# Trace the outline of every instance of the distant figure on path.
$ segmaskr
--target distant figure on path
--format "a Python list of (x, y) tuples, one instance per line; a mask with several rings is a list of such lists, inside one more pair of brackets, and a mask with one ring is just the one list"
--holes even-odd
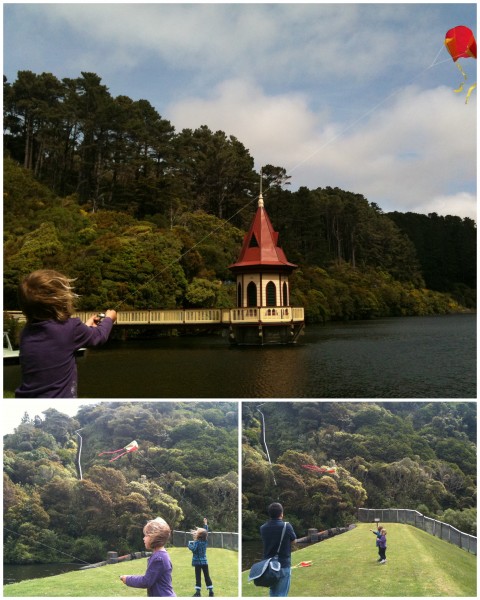
[(22, 280), (18, 291), (20, 308), (28, 320), (20, 336), (20, 360), (22, 381), (15, 394), (18, 398), (77, 398), (77, 370), (75, 358), (75, 352), (81, 348), (101, 345), (107, 341), (116, 318), (116, 310), (107, 310), (103, 319), (92, 315), (85, 324), (78, 318), (70, 318), (74, 311), (74, 302), (77, 297), (72, 288), (73, 281), (55, 270), (36, 270)]
[[(263, 543), (263, 557), (264, 559), (276, 556), (284, 525), (284, 510), (282, 505), (277, 502), (270, 504), (267, 510), (270, 520), (263, 524), (260, 528), (260, 532)], [(270, 597), (287, 597), (289, 592), (291, 577), (291, 543), (296, 539), (296, 535), (290, 523), (287, 523), (285, 533), (278, 556), (281, 567), (282, 576), (276, 584), (270, 588)]]
[(194, 540), (188, 542), (188, 548), (193, 552), (192, 560), (192, 564), (195, 568), (195, 573), (196, 583), (194, 596), (198, 598), (201, 594), (201, 577), (203, 572), (206, 587), (210, 597), (214, 596), (213, 585), (209, 572), (208, 562), (206, 554), (208, 543), (207, 539), (208, 535), (208, 521), (206, 517), (204, 519), (204, 528), (198, 528), (192, 532)]
[(171, 532), (170, 528), (164, 519), (159, 517), (153, 520), (148, 521), (143, 530), (145, 548), (153, 551), (152, 555), (148, 558), (147, 569), (144, 576), (124, 575), (120, 576), (121, 581), (126, 585), (130, 587), (147, 589), (147, 596), (152, 597), (177, 597), (172, 586), (172, 566), (169, 554), (164, 547), (168, 540)]

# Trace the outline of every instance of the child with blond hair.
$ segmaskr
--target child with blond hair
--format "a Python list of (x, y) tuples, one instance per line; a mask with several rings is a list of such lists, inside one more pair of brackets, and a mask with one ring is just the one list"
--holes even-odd
[(208, 535), (208, 521), (206, 517), (204, 519), (204, 528), (197, 528), (193, 532), (192, 530), (193, 540), (188, 542), (188, 548), (193, 552), (192, 560), (192, 564), (195, 568), (195, 576), (196, 580), (194, 597), (198, 597), (201, 596), (201, 576), (203, 571), (206, 587), (210, 597), (214, 596), (213, 585), (209, 572), (208, 562), (206, 554), (208, 543), (207, 539)]
[(101, 345), (107, 341), (116, 318), (116, 310), (107, 310), (103, 319), (92, 315), (85, 324), (78, 318), (70, 318), (74, 311), (74, 303), (78, 296), (74, 293), (73, 280), (54, 270), (41, 269), (33, 272), (23, 279), (19, 286), (18, 292), (20, 308), (28, 320), (20, 336), (20, 360), (22, 381), (16, 392), (16, 397), (25, 398), (77, 398), (77, 370), (75, 358), (75, 352), (81, 348)]
[(144, 576), (124, 575), (120, 576), (121, 581), (129, 587), (142, 588), (147, 588), (147, 596), (152, 597), (175, 597), (176, 595), (172, 586), (172, 564), (168, 553), (165, 548), (171, 532), (170, 528), (164, 519), (159, 517), (155, 519), (148, 521), (143, 530), (145, 549), (154, 551), (147, 561), (147, 569)]

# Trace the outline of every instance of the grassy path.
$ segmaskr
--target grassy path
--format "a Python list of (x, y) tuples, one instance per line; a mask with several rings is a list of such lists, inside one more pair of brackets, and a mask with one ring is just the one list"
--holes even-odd
[[(45, 578), (28, 580), (9, 585), (3, 586), (3, 597), (115, 597), (119, 596), (130, 597), (146, 597), (146, 590), (124, 586), (118, 577), (123, 574), (132, 575), (145, 574), (147, 559), (139, 559), (114, 565), (79, 571), (72, 572)], [(215, 596), (230, 597), (238, 597), (238, 553), (233, 551), (218, 549), (208, 549), (209, 570), (214, 586)], [(177, 596), (189, 597), (193, 595), (195, 582), (194, 570), (191, 564), (192, 553), (186, 548), (170, 548), (169, 552), (173, 566), (173, 587)], [(202, 595), (206, 596), (204, 582), (202, 578)]]
[[(387, 564), (381, 565), (376, 562), (378, 557), (374, 536), (369, 530), (372, 525), (360, 523), (354, 530), (296, 552), (292, 556), (292, 565), (309, 560), (314, 561), (311, 567), (293, 569), (290, 596), (327, 596), (358, 597), (393, 596), (397, 597), (414, 596), (425, 596), (476, 597), (476, 557), (457, 547), (411, 526), (398, 524), (387, 524)], [(248, 572), (242, 574), (243, 597), (268, 596), (269, 588), (259, 588), (247, 582)]]

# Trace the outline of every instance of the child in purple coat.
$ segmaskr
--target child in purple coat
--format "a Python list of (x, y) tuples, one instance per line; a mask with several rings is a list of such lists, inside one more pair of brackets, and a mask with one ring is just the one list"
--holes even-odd
[(386, 555), (387, 544), (386, 537), (387, 533), (386, 529), (382, 528), (380, 532), (380, 538), (379, 536), (378, 541), (380, 560), (380, 564), (383, 564), (387, 562)]
[(172, 586), (172, 566), (169, 555), (164, 546), (167, 542), (170, 536), (170, 528), (166, 522), (160, 517), (148, 522), (144, 528), (144, 542), (146, 549), (152, 549), (154, 553), (148, 558), (147, 569), (144, 576), (131, 576), (124, 575), (120, 576), (121, 581), (126, 585), (130, 587), (141, 588), (147, 588), (147, 597), (175, 597), (176, 595)]
[(103, 321), (93, 315), (85, 324), (78, 318), (70, 318), (74, 311), (74, 302), (77, 297), (72, 288), (73, 280), (53, 270), (38, 270), (25, 277), (21, 283), (18, 291), (20, 307), (27, 320), (20, 339), (20, 361), (22, 377), (21, 385), (16, 389), (16, 397), (25, 398), (77, 398), (77, 371), (75, 357), (75, 352), (81, 348), (100, 345), (107, 341), (116, 318), (116, 310), (107, 310)]

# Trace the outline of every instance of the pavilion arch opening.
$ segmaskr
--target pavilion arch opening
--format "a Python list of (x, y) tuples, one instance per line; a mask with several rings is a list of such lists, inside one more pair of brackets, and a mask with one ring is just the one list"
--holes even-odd
[(255, 283), (254, 282), (250, 282), (247, 287), (247, 306), (250, 307), (256, 307), (257, 305), (257, 287)]
[(276, 306), (276, 286), (274, 282), (273, 281), (269, 281), (266, 287), (266, 305), (269, 306)]

